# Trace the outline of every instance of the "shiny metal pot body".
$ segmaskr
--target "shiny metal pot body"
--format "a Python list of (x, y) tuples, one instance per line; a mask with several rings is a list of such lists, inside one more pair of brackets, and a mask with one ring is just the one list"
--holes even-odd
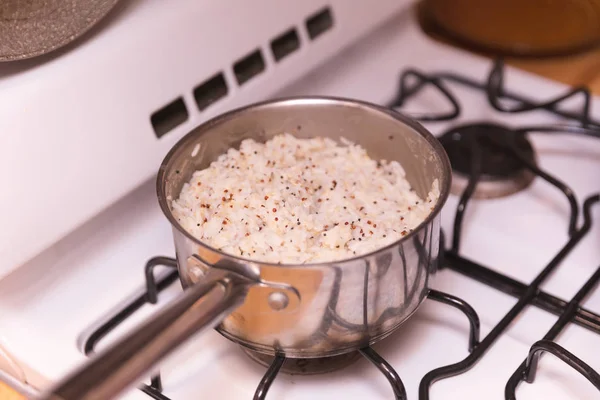
[[(435, 270), (439, 244), (439, 217), (435, 217), (421, 228), (410, 240), (401, 242), (369, 256), (343, 262), (310, 266), (279, 266), (255, 264), (262, 284), (250, 283), (244, 303), (239, 306), (217, 326), (217, 330), (226, 337), (255, 351), (270, 354), (282, 353), (291, 358), (306, 358), (330, 356), (352, 351), (373, 343), (392, 333), (400, 324), (414, 312), (427, 294), (428, 281)], [(205, 261), (211, 259), (220, 262), (225, 256), (206, 249), (198, 249), (198, 245), (180, 232), (175, 231), (177, 255), (184, 286), (207, 280), (201, 275), (212, 267)], [(203, 254), (201, 262), (197, 254)]]
[[(184, 294), (147, 323), (58, 386), (52, 393), (63, 399), (100, 399), (134, 382), (153, 365), (191, 335), (206, 327), (214, 327), (227, 338), (257, 352), (296, 358), (310, 358), (336, 355), (352, 351), (373, 343), (390, 334), (417, 309), (427, 295), (429, 282), (437, 267), (440, 230), (440, 212), (449, 192), (451, 172), (447, 156), (438, 141), (419, 124), (393, 111), (359, 101), (322, 97), (304, 97), (279, 100), (257, 104), (224, 114), (198, 127), (174, 146), (160, 167), (157, 182), (158, 198), (163, 211), (173, 227), (177, 257)], [(183, 229), (172, 215), (171, 204), (195, 170), (205, 168), (219, 155), (248, 137), (262, 142), (285, 131), (299, 137), (323, 136), (337, 139), (344, 137), (363, 146), (373, 159), (399, 160), (405, 170), (407, 178), (420, 197), (426, 197), (437, 178), (440, 189), (440, 198), (425, 221), (401, 240), (370, 254), (339, 262), (296, 265), (265, 264), (225, 254), (200, 242)], [(112, 368), (111, 379), (100, 377), (101, 372), (109, 373)]]

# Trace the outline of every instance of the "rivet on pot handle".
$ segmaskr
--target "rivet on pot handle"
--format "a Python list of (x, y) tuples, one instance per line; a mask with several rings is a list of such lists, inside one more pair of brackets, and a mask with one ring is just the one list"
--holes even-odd
[(206, 261), (198, 254), (194, 254), (188, 258), (189, 273), (198, 279), (196, 281), (201, 281), (206, 274), (212, 269), (219, 269), (230, 272), (239, 273), (249, 280), (254, 281), (252, 286), (254, 291), (266, 291), (264, 298), (268, 298), (268, 303), (271, 308), (276, 311), (284, 311), (289, 312), (295, 310), (299, 305), (301, 301), (301, 296), (299, 291), (291, 285), (268, 281), (261, 278), (259, 274), (247, 266), (242, 267), (243, 271), (234, 271), (224, 268), (218, 264), (212, 265)]

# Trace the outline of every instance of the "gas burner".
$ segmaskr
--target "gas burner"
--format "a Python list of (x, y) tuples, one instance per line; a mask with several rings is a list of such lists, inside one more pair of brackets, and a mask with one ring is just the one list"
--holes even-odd
[(479, 179), (473, 194), (473, 198), (487, 199), (508, 196), (526, 188), (533, 180), (535, 175), (525, 167), (523, 163), (511, 154), (505, 146), (515, 149), (532, 164), (535, 164), (535, 154), (531, 144), (525, 135), (504, 126), (488, 123), (479, 123), (455, 127), (444, 133), (439, 139), (447, 153), (454, 172), (452, 188), (452, 193), (460, 196), (467, 186), (470, 177), (479, 174)]
[[(283, 373), (294, 375), (313, 375), (331, 372), (344, 368), (354, 363), (359, 358), (360, 353), (356, 352), (352, 352), (336, 356), (317, 358), (286, 358), (279, 371)], [(273, 363), (275, 357), (243, 348), (244, 352), (254, 361), (266, 367), (270, 367)]]

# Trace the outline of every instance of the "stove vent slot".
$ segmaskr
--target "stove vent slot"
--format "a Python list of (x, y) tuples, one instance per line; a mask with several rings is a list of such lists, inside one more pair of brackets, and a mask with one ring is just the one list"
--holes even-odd
[(260, 50), (261, 49), (257, 49), (251, 53), (243, 58), (237, 61), (234, 65), (234, 71), (237, 81), (240, 86), (261, 73), (265, 70), (265, 62)]
[(306, 27), (309, 36), (312, 41), (333, 27), (333, 19), (331, 11), (329, 7), (327, 7), (309, 17), (306, 21)]
[(203, 111), (211, 105), (228, 94), (228, 88), (223, 73), (219, 73), (205, 81), (195, 88), (193, 94), (199, 110)]
[[(174, 129), (189, 119), (189, 113), (182, 96), (180, 96), (160, 109), (151, 114), (150, 120), (156, 137), (160, 138)], [(192, 92), (198, 111), (203, 112), (214, 104), (228, 96), (232, 87), (232, 81), (228, 85), (223, 71), (221, 71), (194, 87)], [(263, 51), (268, 51), (259, 47), (233, 63), (233, 70), (238, 88), (242, 86), (251, 79), (266, 71), (266, 61), (263, 56)], [(301, 41), (299, 35), (300, 26), (293, 26), (273, 38), (270, 42), (270, 49), (274, 61), (278, 63), (301, 48)], [(306, 31), (310, 40), (314, 40), (333, 28), (334, 20), (331, 7), (326, 7), (308, 16), (305, 21)]]
[(179, 97), (167, 105), (156, 111), (151, 116), (151, 123), (155, 133), (158, 138), (162, 137), (164, 135), (187, 120), (189, 115), (182, 97)]
[(275, 61), (278, 62), (287, 56), (294, 52), (300, 48), (300, 43), (298, 35), (294, 27), (287, 31), (276, 38), (271, 42), (271, 48), (273, 55)]

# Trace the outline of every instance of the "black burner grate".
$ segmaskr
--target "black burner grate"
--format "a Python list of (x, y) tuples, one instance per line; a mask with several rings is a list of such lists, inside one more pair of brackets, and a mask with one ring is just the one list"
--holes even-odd
[[(570, 203), (570, 217), (568, 222), (569, 240), (550, 262), (531, 283), (527, 284), (511, 278), (461, 256), (459, 251), (463, 216), (482, 174), (481, 143), (472, 141), (468, 184), (461, 194), (453, 228), (453, 240), (449, 249), (445, 248), (442, 234), (441, 247), (443, 257), (442, 266), (517, 298), (517, 303), (480, 342), (479, 317), (471, 306), (457, 297), (434, 290), (429, 291), (428, 299), (457, 308), (466, 315), (470, 323), (469, 355), (460, 362), (435, 369), (422, 378), (419, 388), (419, 400), (428, 400), (431, 385), (436, 381), (463, 373), (473, 367), (486, 353), (497, 339), (527, 306), (532, 305), (558, 316), (558, 320), (543, 338), (532, 346), (528, 355), (507, 382), (504, 395), (507, 400), (516, 400), (515, 390), (521, 381), (534, 382), (539, 357), (545, 352), (552, 354), (579, 372), (600, 390), (600, 375), (582, 360), (553, 341), (570, 322), (600, 335), (600, 315), (582, 307), (581, 303), (600, 281), (600, 267), (569, 302), (540, 290), (540, 286), (589, 231), (592, 223), (590, 212), (592, 206), (600, 201), (600, 195), (589, 196), (583, 203), (584, 224), (577, 228), (577, 221), (580, 208), (573, 192), (567, 185), (531, 162), (531, 157), (509, 141), (495, 140), (492, 135), (484, 146), (494, 146), (497, 152), (503, 152), (524, 168), (557, 188)], [(554, 99), (539, 103), (504, 89), (504, 63), (500, 60), (494, 63), (487, 80), (483, 83), (452, 73), (425, 74), (413, 69), (401, 73), (398, 95), (388, 106), (392, 108), (399, 108), (426, 86), (433, 86), (446, 98), (452, 107), (451, 111), (443, 114), (422, 115), (415, 118), (424, 121), (448, 121), (459, 117), (461, 112), (460, 103), (446, 86), (446, 81), (485, 92), (489, 104), (498, 111), (508, 113), (519, 113), (537, 110), (545, 110), (576, 124), (561, 126), (534, 126), (518, 128), (512, 131), (524, 135), (530, 132), (579, 134), (600, 138), (600, 122), (590, 118), (591, 95), (586, 88), (575, 88)], [(158, 293), (178, 279), (176, 260), (165, 257), (155, 257), (146, 264), (146, 291), (133, 300), (90, 335), (85, 344), (85, 353), (90, 354), (101, 339), (146, 303), (155, 304), (158, 300)], [(395, 399), (402, 400), (407, 398), (403, 383), (393, 367), (371, 348), (360, 349), (361, 354), (379, 369), (391, 384)], [(259, 383), (254, 396), (255, 400), (264, 400), (285, 360), (285, 356), (276, 356)], [(139, 388), (154, 400), (170, 400), (162, 392), (161, 377), (157, 374), (148, 385)], [(564, 101), (577, 96), (583, 97), (583, 104), (579, 112), (565, 110), (560, 108)], [(165, 276), (155, 279), (154, 268), (160, 265), (169, 267), (173, 270)]]

